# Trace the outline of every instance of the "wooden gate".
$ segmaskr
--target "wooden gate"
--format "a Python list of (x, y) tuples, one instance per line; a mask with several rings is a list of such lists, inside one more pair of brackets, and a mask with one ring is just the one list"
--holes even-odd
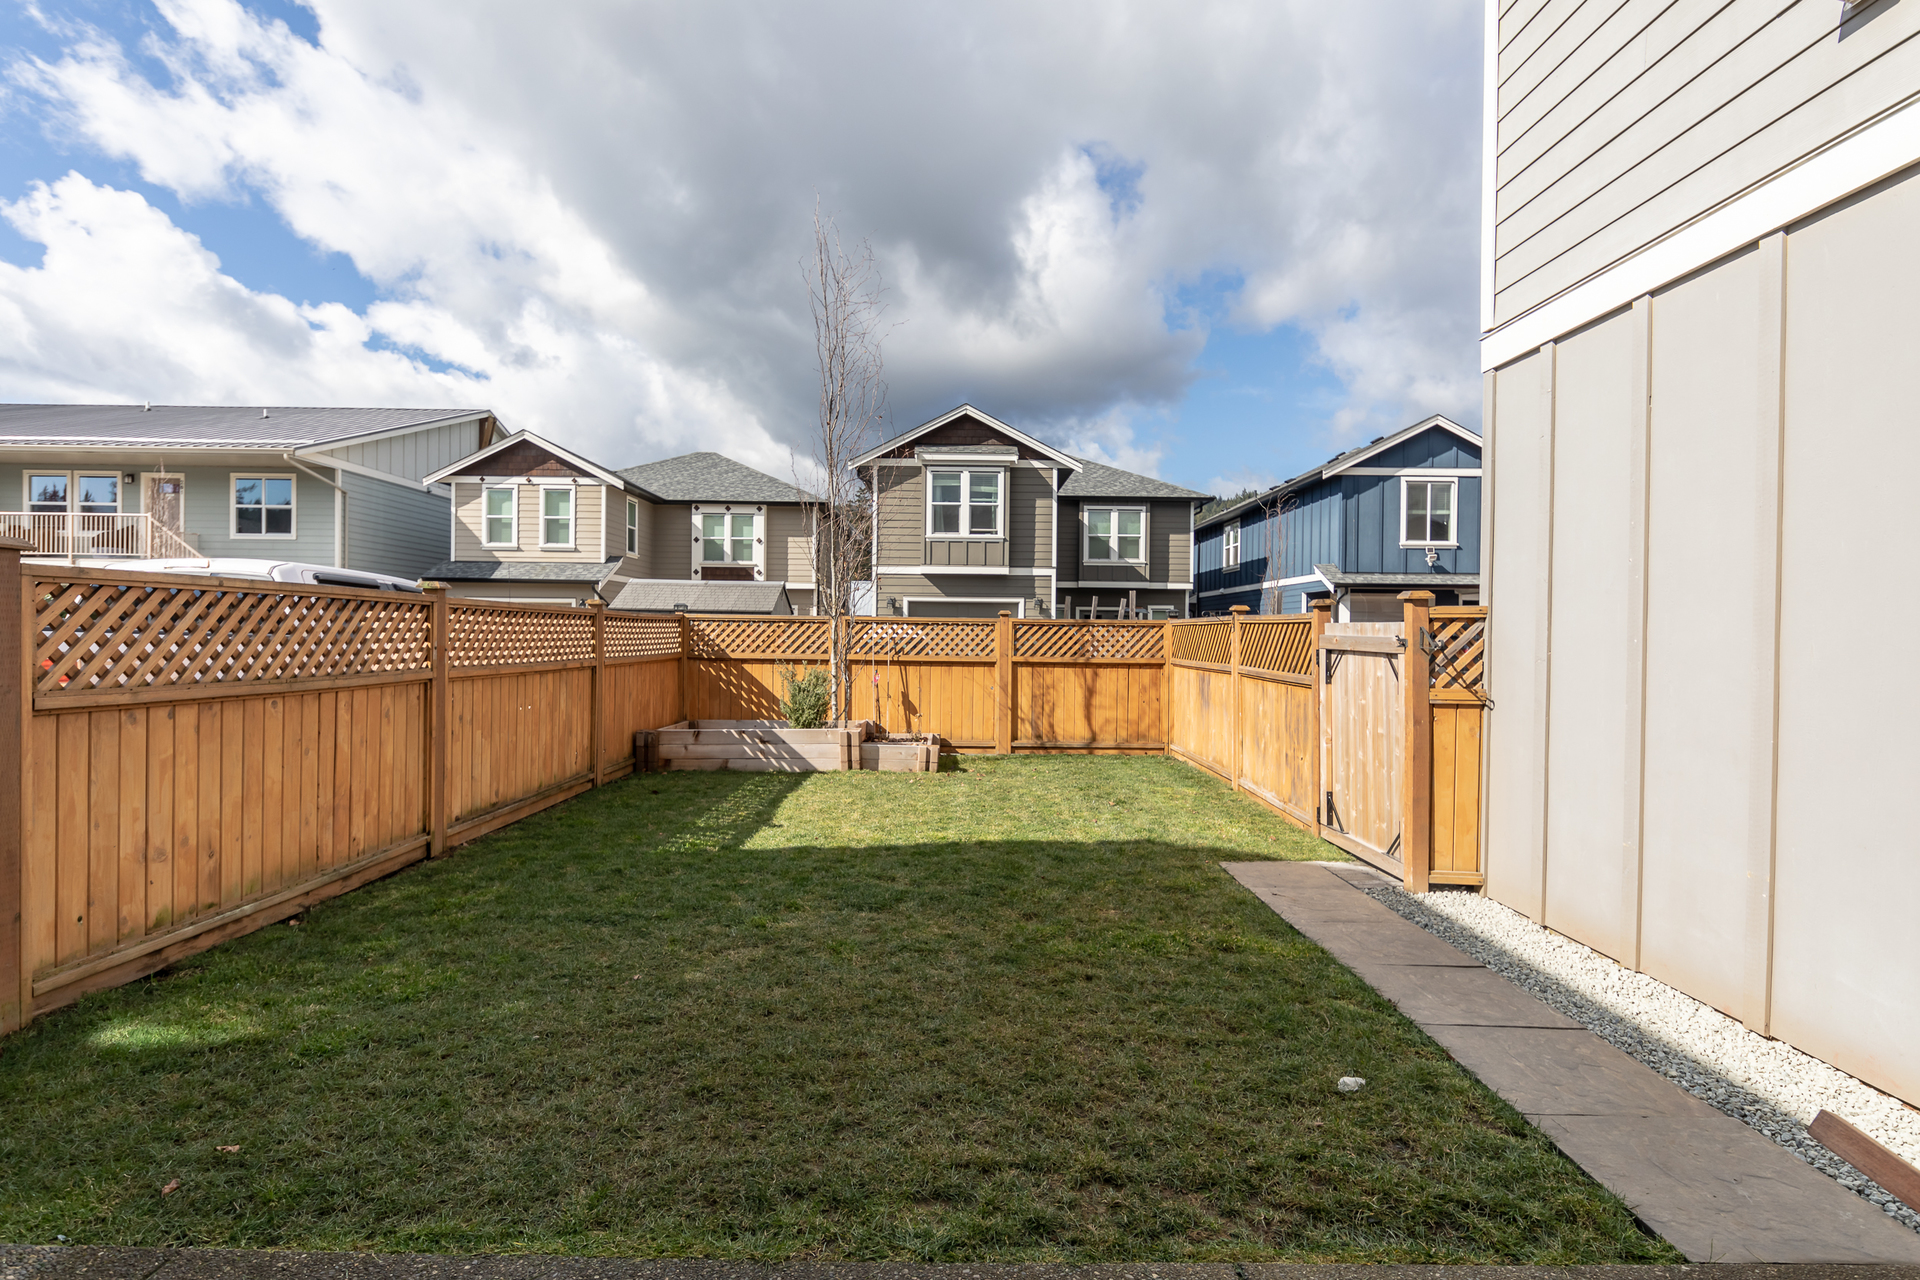
[(1403, 754), (1406, 725), (1403, 680), (1406, 669), (1402, 623), (1328, 623), (1319, 642), (1326, 791), (1322, 818), (1324, 837), (1357, 856), (1401, 874), (1402, 824), (1405, 811)]

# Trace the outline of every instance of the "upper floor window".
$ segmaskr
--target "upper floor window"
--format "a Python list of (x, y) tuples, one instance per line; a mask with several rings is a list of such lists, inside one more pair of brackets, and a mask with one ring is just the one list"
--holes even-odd
[(295, 484), (292, 475), (233, 475), (232, 480), (232, 534), (237, 537), (292, 537), (295, 533)]
[(517, 490), (513, 487), (493, 487), (484, 490), (483, 536), (486, 546), (517, 546)]
[(997, 537), (1000, 533), (1000, 509), (1003, 474), (997, 470), (934, 470), (929, 472), (929, 533), (933, 535), (971, 537)]
[(569, 547), (573, 546), (574, 507), (575, 495), (572, 487), (560, 488), (546, 488), (541, 491), (541, 542), (543, 547)]
[(32, 473), (26, 477), (28, 510), (37, 514), (63, 514), (70, 510), (82, 514), (117, 514), (121, 508), (121, 478), (119, 474), (90, 474), (82, 472)]
[(1239, 567), (1241, 559), (1241, 526), (1237, 520), (1222, 527), (1222, 569), (1229, 569)]
[(1144, 562), (1144, 510), (1140, 508), (1083, 508), (1086, 532), (1086, 546), (1085, 559), (1090, 562)]
[(1402, 478), (1402, 546), (1457, 546), (1455, 519), (1456, 480), (1451, 479), (1424, 479)]
[(639, 547), (639, 529), (640, 507), (636, 500), (628, 499), (626, 505), (626, 554), (637, 555)]
[(711, 562), (753, 563), (755, 559), (755, 516), (751, 513), (704, 513), (701, 517), (702, 561)]

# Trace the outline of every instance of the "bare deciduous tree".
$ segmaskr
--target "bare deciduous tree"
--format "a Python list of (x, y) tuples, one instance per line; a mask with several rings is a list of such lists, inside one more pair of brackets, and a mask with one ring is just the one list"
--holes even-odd
[(832, 618), (829, 664), (833, 715), (837, 719), (849, 718), (850, 674), (844, 619), (852, 612), (854, 584), (870, 572), (873, 540), (871, 499), (849, 464), (870, 447), (886, 412), (887, 391), (881, 358), (882, 320), (885, 310), (881, 277), (870, 245), (863, 239), (849, 254), (833, 221), (815, 206), (813, 260), (803, 265), (815, 329), (820, 386), (817, 427), (812, 442), (818, 492), (809, 507), (814, 536), (815, 586), (819, 611)]

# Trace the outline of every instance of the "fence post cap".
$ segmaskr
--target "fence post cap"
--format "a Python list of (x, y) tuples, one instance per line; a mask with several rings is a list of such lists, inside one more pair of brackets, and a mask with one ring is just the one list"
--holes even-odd
[(1397, 599), (1403, 602), (1413, 603), (1424, 606), (1431, 606), (1436, 597), (1432, 591), (1423, 590), (1411, 590), (1400, 593)]
[(1322, 596), (1311, 599), (1308, 603), (1310, 609), (1316, 611), (1330, 611), (1335, 603), (1331, 597)]
[(23, 552), (34, 550), (35, 544), (31, 539), (12, 535), (0, 535), (0, 550), (18, 550)]
[(1012, 614), (1010, 610), (1001, 610), (998, 614), (999, 617), (1004, 618), (1011, 618)]
[(417, 585), (423, 592), (448, 591), (448, 584), (443, 581), (423, 580), (418, 581)]
[(1235, 615), (1245, 614), (1251, 612), (1250, 607), (1243, 604), (1230, 606), (1229, 613)]

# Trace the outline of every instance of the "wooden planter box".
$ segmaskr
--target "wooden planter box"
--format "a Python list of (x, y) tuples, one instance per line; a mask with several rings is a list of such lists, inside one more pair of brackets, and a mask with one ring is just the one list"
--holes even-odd
[(704, 720), (684, 722), (635, 735), (636, 766), (643, 771), (700, 770), (772, 771), (784, 772), (865, 769), (880, 771), (938, 772), (939, 741), (891, 741), (873, 721), (856, 721), (846, 726), (798, 730), (779, 720)]

